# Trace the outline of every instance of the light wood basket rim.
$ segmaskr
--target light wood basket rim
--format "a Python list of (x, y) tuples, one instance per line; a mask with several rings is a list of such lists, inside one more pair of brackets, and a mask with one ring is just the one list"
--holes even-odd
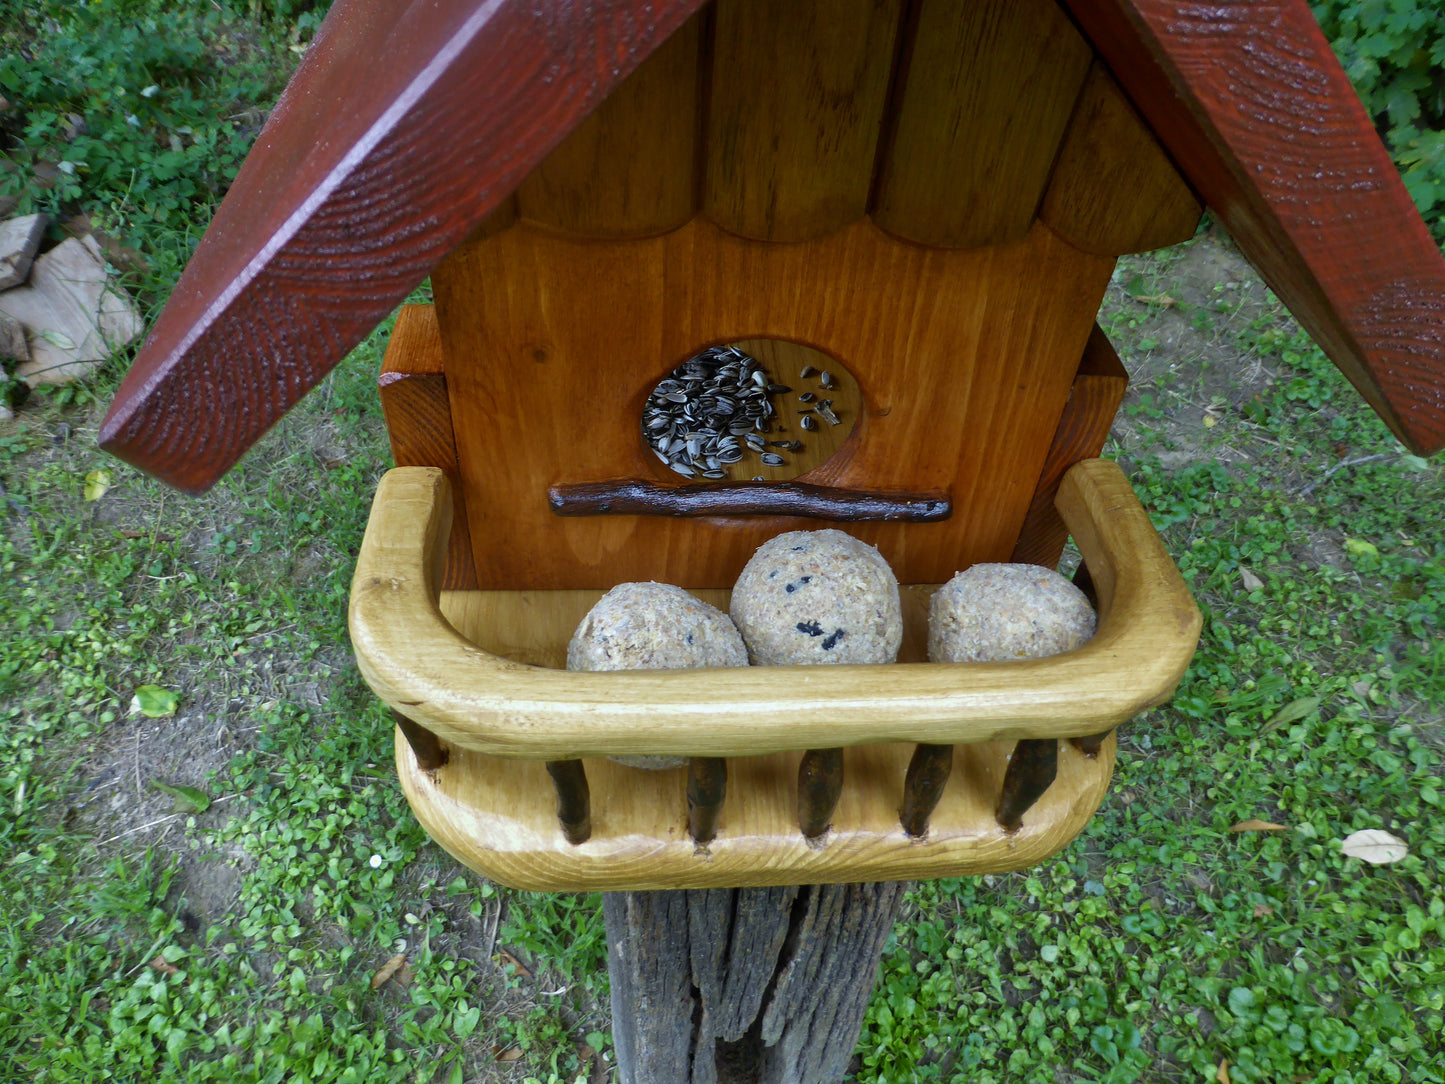
[(1010, 662), (576, 673), (519, 663), (486, 652), (457, 633), (441, 612), (439, 587), (450, 523), (451, 498), (444, 473), (434, 468), (396, 468), (379, 485), (351, 588), (350, 629), (359, 668), (372, 689), (389, 705), (456, 746), (501, 757), (551, 759), (647, 753), (725, 757), (885, 742), (963, 743), (1036, 737), (1078, 737), (1102, 733), (1169, 698), (1192, 657), (1202, 620), (1193, 600), (1121, 470), (1109, 460), (1079, 462), (1065, 475), (1056, 504), (1093, 576), (1100, 600), (1097, 635), (1077, 651), (1047, 659)]

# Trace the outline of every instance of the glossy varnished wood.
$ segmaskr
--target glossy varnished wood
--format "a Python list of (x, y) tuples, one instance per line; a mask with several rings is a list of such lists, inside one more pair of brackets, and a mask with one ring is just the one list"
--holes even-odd
[(1069, 533), (1054, 503), (1064, 473), (1078, 461), (1100, 455), (1128, 383), (1128, 375), (1103, 330), (1096, 325), (1091, 333), (1081, 364), (1036, 484), (1035, 492), (1010, 559), (1014, 563), (1031, 563), (1054, 569), (1058, 564)]
[(637, 0), (542, 6), (526, 0), (340, 0), (332, 8), (118, 392), (101, 430), (106, 449), (183, 490), (204, 490), (410, 292), (620, 80), (686, 20), (701, 0), (643, 3)]
[(384, 358), (377, 384), (396, 466), (434, 466), (444, 471), (452, 488), (454, 504), (453, 528), (449, 540), (443, 589), (465, 590), (477, 587), (464, 495), (457, 460), (450, 407), (433, 305), (406, 305), (399, 311)]
[(1053, 0), (920, 0), (900, 73), (892, 136), (882, 158), (872, 218), (883, 228), (898, 237), (925, 244), (968, 247), (1006, 242), (1023, 237), (1031, 226), (1093, 53)]
[(658, 234), (681, 225), (696, 212), (698, 201), (699, 130), (703, 15), (695, 15), (636, 70), (525, 179), (517, 191), (517, 211), (531, 221), (559, 230), (594, 237), (631, 237)]
[[(1070, 390), (1113, 261), (1079, 252), (1040, 225), (1015, 244), (966, 251), (903, 244), (863, 220), (818, 240), (787, 245), (745, 240), (698, 218), (661, 238), (606, 243), (559, 237), (522, 224), (455, 253), (433, 277), (479, 586), (545, 589), (603, 587), (634, 579), (656, 579), (691, 587), (730, 585), (761, 541), (785, 530), (813, 528), (813, 521), (780, 517), (717, 521), (615, 515), (559, 520), (546, 501), (551, 485), (636, 479), (677, 482), (641, 438), (642, 406), (659, 377), (705, 345), (770, 338), (823, 348), (856, 378), (863, 405), (855, 427), (839, 451), (798, 481), (884, 491), (947, 491), (960, 514), (933, 525), (860, 523), (855, 534), (880, 548), (903, 582), (941, 582), (969, 563), (1008, 559)], [(814, 436), (790, 425), (788, 434), (809, 443)]]
[(1406, 444), (1426, 454), (1445, 446), (1445, 262), (1426, 229), (1356, 94), (1304, 0), (1218, 0), (1184, 6), (1172, 0), (1065, 0), (1069, 8), (1180, 168), (1284, 303)]
[(1051, 175), (1038, 216), (1072, 244), (1096, 254), (1114, 256), (1162, 248), (1193, 237), (1204, 206), (1101, 63), (1096, 63), (1089, 72)]
[[(449, 745), (509, 757), (555, 759), (647, 753), (693, 756), (729, 756), (900, 741), (944, 744), (1013, 738), (1083, 736), (1103, 732), (1168, 697), (1193, 653), (1200, 615), (1120, 470), (1108, 461), (1091, 460), (1072, 468), (1059, 489), (1059, 507), (1091, 571), (1098, 593), (1099, 628), (1093, 639), (1076, 651), (1052, 658), (1004, 663), (745, 668), (710, 670), (572, 673), (552, 668), (587, 604), (585, 593), (512, 592), (448, 594), (492, 609), (485, 646), (459, 634), (440, 609), (437, 569), (444, 553), (445, 477), (438, 471), (396, 469), (382, 480), (353, 581), (350, 628), (360, 670), (373, 691)], [(917, 636), (905, 636), (904, 651), (918, 651)], [(561, 619), (556, 607), (579, 606)]]
[(708, 116), (704, 208), (715, 223), (742, 236), (771, 241), (795, 241), (820, 236), (856, 221), (866, 213), (902, 4), (899, 0), (717, 0)]
[(912, 745), (875, 745), (845, 751), (845, 781), (827, 833), (810, 845), (798, 829), (795, 790), (801, 752), (729, 759), (728, 795), (718, 819), (715, 837), (702, 849), (689, 837), (686, 795), (687, 768), (650, 772), (595, 759), (584, 762), (591, 787), (591, 836), (579, 846), (568, 843), (555, 815), (551, 784), (541, 762), (508, 761), (468, 752), (455, 752), (449, 765), (433, 775), (419, 770), (404, 738), (395, 746), (400, 780), (419, 822), (439, 844), (469, 868), (512, 888), (548, 891), (600, 891), (857, 882), (974, 875), (1028, 867), (1059, 851), (1082, 829), (1107, 792), (1116, 750), (1111, 736), (1095, 760), (1066, 744), (1060, 749), (1058, 777), (1012, 835), (995, 822), (995, 807), (1012, 742), (959, 746), (954, 771), (923, 839), (906, 836), (897, 815)]

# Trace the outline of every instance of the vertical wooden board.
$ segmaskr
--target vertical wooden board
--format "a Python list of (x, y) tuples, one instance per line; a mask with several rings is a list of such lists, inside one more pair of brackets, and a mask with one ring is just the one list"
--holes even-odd
[(396, 466), (435, 466), (445, 471), (454, 496), (454, 516), (443, 583), (444, 590), (463, 590), (476, 587), (471, 541), (458, 465), (440, 341), (433, 305), (406, 305), (399, 311), (377, 382)]
[(1071, 244), (1098, 255), (1115, 256), (1155, 249), (1188, 240), (1194, 233), (1203, 210), (1202, 204), (1102, 64), (1096, 62), (1089, 74), (1055, 166), (1038, 216)]
[(1096, 324), (1090, 336), (1068, 400), (1062, 415), (1010, 561), (1056, 568), (1069, 534), (1055, 506), (1055, 497), (1065, 472), (1078, 461), (1100, 455), (1128, 383), (1128, 375), (1104, 332)]
[(561, 518), (550, 514), (546, 491), (553, 484), (631, 478), (676, 481), (648, 450), (640, 431), (641, 406), (659, 376), (703, 346), (745, 338), (774, 337), (813, 345), (836, 356), (857, 377), (865, 405), (857, 429), (838, 454), (799, 480), (821, 484), (951, 492), (956, 513), (941, 524), (851, 524), (850, 533), (880, 547), (903, 582), (939, 582), (976, 560), (1006, 561), (1015, 544), (1113, 263), (1081, 253), (1040, 225), (1021, 243), (978, 250), (926, 249), (894, 241), (865, 220), (809, 244), (779, 245), (742, 239), (696, 219), (662, 238), (605, 244), (549, 235), (524, 225), (459, 251), (434, 276), (465, 497), (481, 587), (514, 588), (608, 587), (627, 580), (656, 579), (691, 587), (730, 586), (755, 547), (782, 530), (825, 527), (817, 520), (777, 518), (689, 519), (624, 516)]
[(659, 234), (683, 224), (696, 210), (702, 13), (692, 17), (608, 97), (594, 114), (581, 123), (523, 182), (517, 191), (519, 214), (531, 221), (567, 232), (596, 237), (635, 237)]
[(918, 6), (908, 57), (895, 98), (891, 140), (880, 163), (879, 182), (872, 213), (876, 224), (898, 237), (925, 244), (967, 248), (1023, 238), (1033, 221), (1061, 139), (1093, 56), (1088, 45), (1053, 0), (923, 0)]
[(784, 5), (770, 0), (718, 0), (716, 12), (706, 144), (704, 211), (716, 224), (743, 237), (793, 242), (824, 234), (865, 216), (900, 18), (901, 0), (802, 0)]

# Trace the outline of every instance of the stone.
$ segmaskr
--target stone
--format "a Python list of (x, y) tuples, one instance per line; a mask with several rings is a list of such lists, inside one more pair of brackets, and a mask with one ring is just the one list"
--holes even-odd
[[(25, 362), (29, 360), (30, 356), (24, 328), (16, 318), (0, 311), (0, 361)], [(6, 369), (13, 368), (14, 364), (3, 367)]]
[(0, 291), (24, 284), (30, 271), (33, 259), (38, 249), (48, 224), (48, 217), (43, 214), (33, 214), (0, 223)]
[(17, 367), (16, 375), (31, 385), (67, 383), (87, 374), (115, 350), (139, 336), (144, 326), (133, 303), (122, 288), (110, 282), (99, 245), (92, 237), (67, 240), (34, 261), (28, 285), (0, 293), (0, 310), (18, 320), (27, 330), (31, 359)]

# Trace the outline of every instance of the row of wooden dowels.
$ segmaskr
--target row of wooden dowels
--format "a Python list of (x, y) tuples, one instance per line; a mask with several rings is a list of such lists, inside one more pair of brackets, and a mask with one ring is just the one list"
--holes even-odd
[[(1011, 757), (995, 810), (996, 820), (1005, 832), (1017, 831), (1027, 810), (1045, 793), (1057, 774), (1058, 739), (1026, 739), (1018, 742)], [(800, 832), (809, 841), (819, 841), (827, 832), (844, 784), (843, 749), (807, 750), (799, 764), (797, 813)], [(920, 744), (915, 747), (904, 782), (899, 824), (909, 837), (919, 838), (927, 834), (930, 820), (952, 772), (953, 745)], [(727, 770), (725, 758), (693, 757), (688, 762), (687, 798), (689, 833), (695, 844), (707, 844), (715, 838), (727, 788)], [(591, 837), (590, 790), (581, 760), (549, 761), (546, 767), (555, 785), (559, 824), (570, 844), (581, 844)], [(1104, 736), (1069, 739), (1087, 756), (1096, 756)]]

